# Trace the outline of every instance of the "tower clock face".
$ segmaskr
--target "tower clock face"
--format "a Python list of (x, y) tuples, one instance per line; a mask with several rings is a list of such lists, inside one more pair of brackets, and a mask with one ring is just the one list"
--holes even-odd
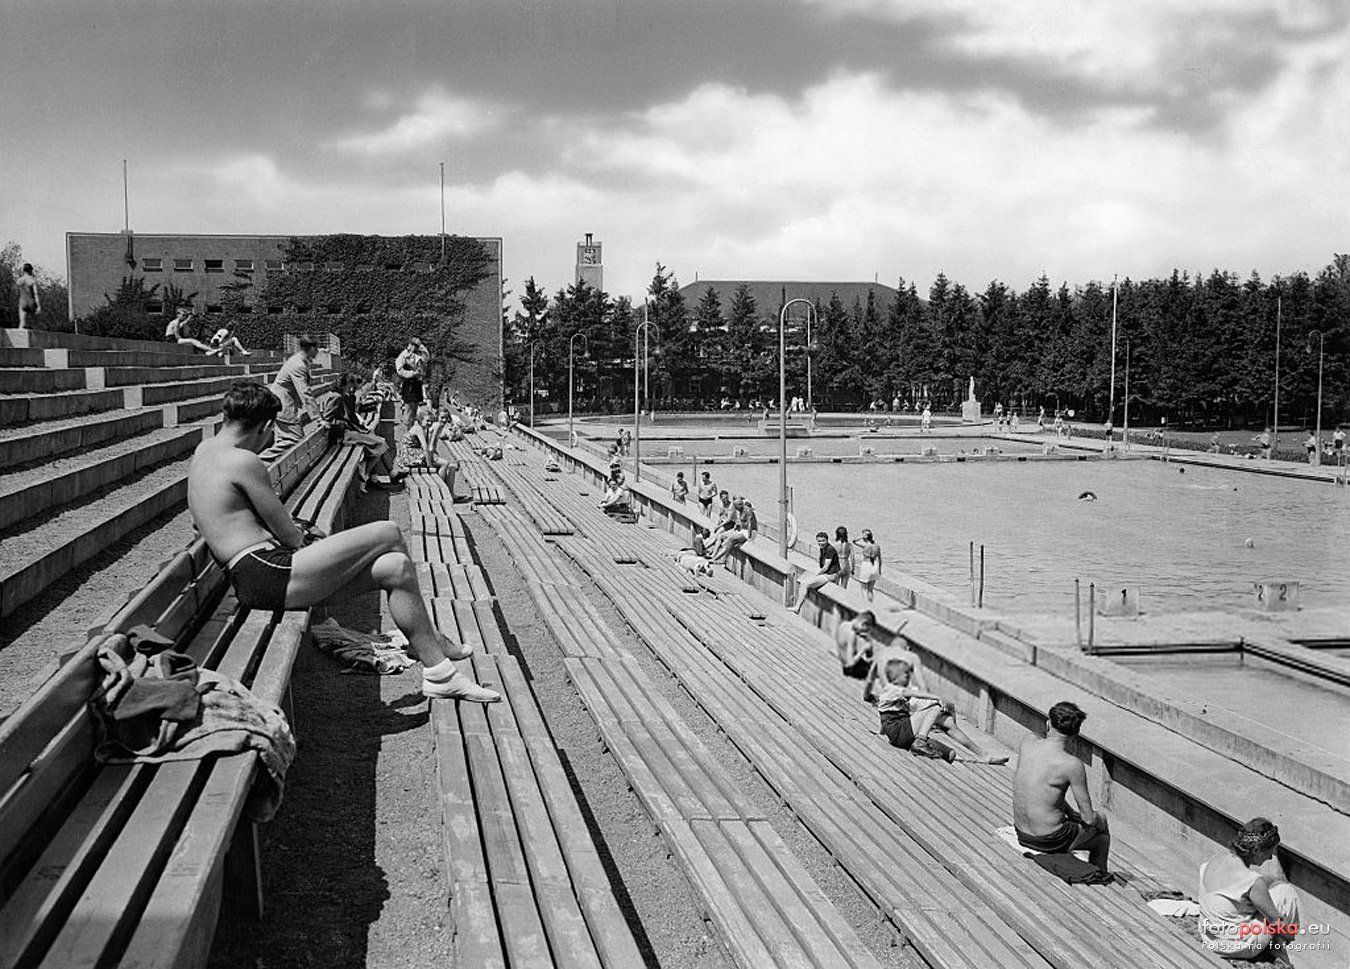
[(581, 263), (584, 265), (598, 265), (600, 262), (600, 251), (598, 247), (583, 247), (581, 251)]

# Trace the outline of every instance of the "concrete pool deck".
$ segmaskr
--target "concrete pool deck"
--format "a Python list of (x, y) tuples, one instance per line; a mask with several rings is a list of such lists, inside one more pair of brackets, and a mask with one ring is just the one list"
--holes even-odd
[[(1007, 743), (1031, 729), (1054, 699), (1078, 699), (1090, 705), (1097, 725), (1090, 739), (1095, 781), (1116, 810), (1180, 842), (1188, 864), (1205, 843), (1223, 840), (1223, 831), (1255, 812), (1275, 816), (1304, 869), (1299, 878), (1318, 901), (1315, 907), (1343, 926), (1350, 922), (1350, 807), (1345, 759), (1274, 734), (1256, 722), (1189, 697), (1160, 696), (1155, 683), (1101, 657), (1087, 656), (1074, 648), (1042, 647), (1015, 638), (1015, 621), (969, 607), (961, 598), (918, 581), (897, 583), (893, 574), (883, 592), (896, 592), (890, 603), (877, 603), (882, 625), (893, 630), (901, 617), (909, 621), (901, 635), (931, 663), (948, 688), (967, 699), (959, 706), (973, 722)], [(793, 552), (787, 563), (757, 540), (736, 559), (737, 575), (778, 599), (791, 575), (814, 564)], [(693, 519), (690, 508), (670, 502), (661, 483), (643, 481), (634, 491), (651, 524), (685, 534)], [(807, 607), (824, 630), (866, 606), (859, 592), (831, 590), (826, 600)], [(593, 479), (605, 463), (588, 453), (569, 452), (543, 436), (520, 430), (535, 446), (553, 450), (568, 468)], [(1300, 632), (1337, 633), (1339, 626), (1332, 617), (1299, 616)], [(1253, 628), (1258, 625), (1279, 650), (1285, 647), (1265, 620), (1246, 619)], [(1201, 618), (1191, 618), (1192, 635), (1204, 631)], [(1248, 627), (1223, 631), (1242, 639)]]

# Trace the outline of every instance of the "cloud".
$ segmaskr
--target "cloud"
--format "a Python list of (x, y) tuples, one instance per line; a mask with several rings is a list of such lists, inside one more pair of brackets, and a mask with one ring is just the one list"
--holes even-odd
[[(395, 119), (384, 128), (371, 132), (350, 134), (332, 141), (333, 146), (347, 152), (368, 157), (394, 155), (480, 135), (500, 124), (505, 113), (501, 108), (480, 100), (454, 96), (439, 88), (428, 91), (417, 97), (410, 110)], [(386, 109), (392, 105), (390, 97), (381, 91), (367, 95), (367, 104), (378, 109)]]

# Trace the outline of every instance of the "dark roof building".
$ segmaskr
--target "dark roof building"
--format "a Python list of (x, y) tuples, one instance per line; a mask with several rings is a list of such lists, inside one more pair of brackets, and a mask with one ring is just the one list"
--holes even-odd
[(899, 294), (895, 288), (879, 283), (831, 281), (698, 280), (679, 289), (691, 311), (710, 287), (718, 292), (723, 312), (727, 312), (738, 287), (743, 284), (748, 286), (760, 311), (767, 314), (775, 313), (790, 299), (805, 298), (825, 306), (836, 293), (846, 309), (851, 307), (855, 299), (865, 306), (869, 292), (874, 293), (880, 310), (884, 313)]

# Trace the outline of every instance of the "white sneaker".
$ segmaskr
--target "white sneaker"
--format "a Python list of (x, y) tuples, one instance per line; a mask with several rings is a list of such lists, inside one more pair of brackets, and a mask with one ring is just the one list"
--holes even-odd
[(434, 682), (424, 678), (422, 684), (422, 694), (429, 699), (446, 699), (487, 704), (501, 701), (501, 694), (484, 687), (457, 672), (446, 681)]

